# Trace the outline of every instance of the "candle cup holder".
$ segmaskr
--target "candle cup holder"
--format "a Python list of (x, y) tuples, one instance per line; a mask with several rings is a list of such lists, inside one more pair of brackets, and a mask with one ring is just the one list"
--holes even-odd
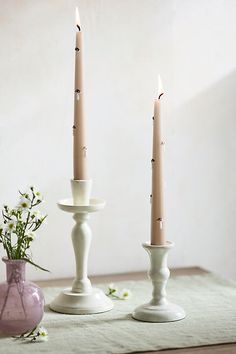
[(148, 243), (144, 243), (143, 246), (148, 253), (150, 257), (151, 267), (148, 273), (149, 277), (152, 281), (153, 289), (152, 298), (150, 302), (142, 305), (136, 308), (131, 316), (135, 319), (141, 321), (158, 323), (159, 322), (168, 322), (177, 321), (186, 317), (185, 312), (182, 308), (177, 305), (170, 303), (166, 298), (166, 285), (170, 274), (169, 270), (167, 266), (167, 259), (168, 251), (174, 246), (173, 242), (168, 242), (164, 245), (151, 245)]
[(89, 213), (98, 211), (104, 208), (106, 201), (99, 199), (87, 199), (90, 193), (92, 181), (88, 180), (89, 181), (72, 181), (72, 187), (73, 199), (67, 199), (57, 202), (60, 209), (66, 212), (73, 213), (73, 217), (76, 223), (72, 230), (72, 241), (74, 249), (76, 264), (76, 277), (73, 282), (72, 287), (64, 289), (53, 301), (50, 305), (50, 308), (54, 311), (67, 314), (92, 314), (104, 312), (111, 310), (114, 307), (112, 301), (106, 296), (102, 290), (92, 287), (91, 283), (87, 275), (88, 256), (91, 242), (92, 235), (91, 230), (87, 222), (89, 218)]

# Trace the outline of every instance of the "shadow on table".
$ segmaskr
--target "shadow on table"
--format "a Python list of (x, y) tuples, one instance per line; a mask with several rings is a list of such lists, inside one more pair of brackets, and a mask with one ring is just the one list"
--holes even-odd
[[(14, 338), (13, 336), (4, 334), (2, 333), (0, 333), (0, 340), (3, 339), (1, 340), (6, 339), (11, 339), (12, 341), (17, 343), (18, 344), (32, 344), (31, 340), (23, 340), (20, 338)], [(40, 343), (39, 341), (35, 343)]]
[(93, 315), (79, 315), (63, 314), (55, 312), (50, 309), (49, 305), (45, 305), (44, 310), (45, 313), (52, 313), (59, 316), (77, 317), (79, 318), (79, 317), (83, 318), (83, 323), (85, 323), (85, 318), (88, 319), (87, 323), (92, 324), (97, 324), (95, 323), (101, 324), (102, 322), (107, 323), (113, 323), (117, 321), (122, 321), (133, 320), (131, 313), (125, 315), (121, 317), (114, 318), (106, 318), (102, 319), (101, 317), (105, 312), (96, 314), (96, 318), (95, 319)]

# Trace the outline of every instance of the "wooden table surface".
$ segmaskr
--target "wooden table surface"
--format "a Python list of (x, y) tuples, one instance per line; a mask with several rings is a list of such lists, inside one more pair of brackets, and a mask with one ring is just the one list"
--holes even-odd
[[(178, 349), (174, 349), (162, 350), (166, 354), (236, 354), (236, 343), (231, 343), (227, 344), (222, 344), (205, 346), (188, 348)], [(109, 283), (112, 282), (130, 280), (141, 280), (147, 278), (147, 272), (136, 272), (134, 273), (116, 274), (97, 276), (91, 276), (90, 278), (93, 284), (107, 282)], [(171, 275), (174, 276), (188, 275), (199, 274), (203, 274), (208, 271), (198, 267), (192, 267), (190, 268), (185, 268), (171, 269)], [(39, 286), (44, 287), (50, 286), (61, 287), (66, 287), (71, 285), (73, 279), (66, 278), (68, 279), (59, 279), (43, 281), (35, 281)], [(147, 354), (160, 353), (160, 351), (142, 352), (143, 354)]]

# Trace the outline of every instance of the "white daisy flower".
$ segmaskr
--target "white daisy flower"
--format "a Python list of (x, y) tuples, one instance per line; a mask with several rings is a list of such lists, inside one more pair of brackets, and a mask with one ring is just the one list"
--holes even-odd
[(43, 197), (41, 193), (38, 191), (34, 191), (34, 195), (38, 202), (39, 201), (43, 201)]
[(48, 341), (48, 332), (45, 327), (39, 327), (38, 334), (38, 341)]
[(128, 289), (123, 289), (121, 292), (120, 297), (121, 295), (121, 298), (125, 300), (130, 298), (132, 294), (130, 290)]
[(23, 211), (28, 211), (30, 207), (30, 200), (24, 197), (23, 196), (20, 200), (19, 205), (18, 205), (20, 209), (25, 210)]
[(11, 232), (13, 232), (15, 230), (17, 221), (14, 219), (12, 219), (8, 221), (6, 225), (6, 229)]
[(29, 232), (26, 236), (30, 242), (31, 241), (32, 241), (36, 239), (36, 235), (35, 232)]

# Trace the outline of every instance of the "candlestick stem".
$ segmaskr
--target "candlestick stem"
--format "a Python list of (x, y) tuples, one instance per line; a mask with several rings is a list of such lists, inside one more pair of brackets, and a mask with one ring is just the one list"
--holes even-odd
[(87, 222), (89, 218), (88, 213), (76, 213), (73, 217), (76, 223), (72, 231), (72, 242), (73, 244), (76, 263), (76, 277), (73, 283), (72, 287), (72, 291), (78, 293), (91, 293), (92, 289), (91, 283), (87, 275), (87, 268), (89, 251), (92, 237), (91, 230)]

